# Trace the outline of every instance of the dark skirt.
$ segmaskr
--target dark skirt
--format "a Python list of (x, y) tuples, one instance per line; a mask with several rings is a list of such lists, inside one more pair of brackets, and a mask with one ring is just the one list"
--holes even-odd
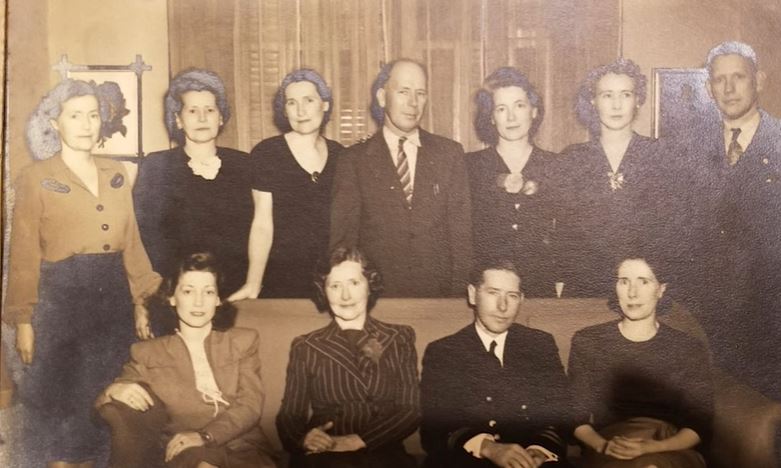
[(81, 462), (95, 459), (108, 449), (106, 429), (95, 417), (92, 409), (95, 398), (119, 373), (124, 362), (128, 359), (130, 346), (134, 341), (133, 307), (121, 253), (76, 255), (58, 262), (42, 262), (39, 286), (39, 299), (32, 318), (35, 340), (34, 357), (31, 365), (23, 367), (19, 381), (19, 397), (25, 408), (27, 416), (24, 437), (25, 452), (49, 461)]

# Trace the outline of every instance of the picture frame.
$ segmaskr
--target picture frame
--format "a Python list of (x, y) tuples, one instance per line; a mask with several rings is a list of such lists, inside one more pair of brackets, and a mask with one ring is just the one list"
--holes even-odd
[(652, 132), (654, 138), (669, 137), (678, 134), (687, 129), (695, 128), (707, 122), (717, 122), (719, 118), (718, 111), (706, 88), (708, 73), (706, 68), (654, 68), (652, 72)]
[(118, 126), (105, 140), (97, 145), (93, 152), (96, 156), (107, 157), (119, 160), (136, 160), (144, 157), (143, 140), (143, 115), (142, 78), (144, 71), (148, 71), (153, 68), (144, 62), (141, 55), (137, 54), (134, 61), (126, 65), (90, 65), (74, 64), (69, 61), (67, 55), (63, 55), (58, 63), (53, 66), (54, 70), (58, 71), (62, 79), (76, 79), (88, 82), (92, 81), (99, 85), (110, 82), (117, 83), (121, 92), (121, 96), (124, 100), (124, 108), (116, 109), (112, 104), (110, 112), (127, 112), (124, 116), (119, 115), (115, 121)]

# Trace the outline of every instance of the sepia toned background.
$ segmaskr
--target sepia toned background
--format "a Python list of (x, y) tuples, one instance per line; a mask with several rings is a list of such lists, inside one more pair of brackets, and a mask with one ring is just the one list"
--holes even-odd
[[(60, 79), (52, 67), (63, 55), (76, 64), (129, 64), (138, 53), (153, 69), (143, 74), (143, 146), (146, 153), (169, 147), (162, 120), (162, 99), (170, 76), (189, 66), (212, 68), (225, 79), (234, 114), (219, 143), (247, 151), (260, 140), (277, 133), (271, 121), (271, 99), (283, 75), (302, 65), (320, 70), (334, 90), (335, 109), (326, 135), (348, 145), (376, 130), (368, 112), (369, 87), (381, 63), (403, 55), (425, 62), (430, 72), (431, 96), (424, 128), (462, 142), (468, 151), (480, 148), (472, 126), (473, 113), (472, 96), (484, 77), (499, 65), (515, 65), (528, 74), (544, 98), (547, 113), (537, 140), (542, 148), (559, 151), (571, 143), (586, 140), (587, 132), (577, 124), (571, 107), (577, 86), (588, 70), (623, 55), (636, 61), (650, 78), (653, 67), (689, 68), (701, 66), (710, 46), (730, 38), (753, 44), (769, 77), (762, 99), (763, 108), (781, 115), (781, 49), (777, 46), (781, 31), (781, 0), (131, 0), (8, 0), (8, 152), (11, 180), (29, 160), (23, 137), (24, 122), (42, 95)], [(637, 132), (651, 135), (652, 107), (650, 97), (636, 121)]]

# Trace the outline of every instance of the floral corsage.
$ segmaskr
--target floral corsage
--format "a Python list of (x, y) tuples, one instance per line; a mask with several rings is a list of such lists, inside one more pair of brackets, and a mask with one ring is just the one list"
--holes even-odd
[(383, 353), (384, 349), (379, 341), (374, 337), (370, 337), (365, 344), (361, 347), (360, 352), (366, 357), (370, 359), (376, 364), (378, 364)]
[(522, 193), (525, 195), (533, 195), (538, 192), (539, 187), (538, 182), (531, 180), (525, 180), (521, 173), (514, 173), (510, 174), (500, 174), (497, 178), (497, 186), (502, 189), (503, 189), (508, 193), (514, 193), (512, 194)]

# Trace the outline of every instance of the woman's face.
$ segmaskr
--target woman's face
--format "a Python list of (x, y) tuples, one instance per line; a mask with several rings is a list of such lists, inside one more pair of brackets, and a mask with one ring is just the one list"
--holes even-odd
[(305, 134), (319, 133), (326, 112), (330, 109), (330, 103), (324, 102), (317, 91), (316, 87), (311, 81), (298, 81), (288, 85), (285, 90), (285, 101), (284, 108), (291, 127), (296, 133)]
[(617, 274), (616, 292), (619, 304), (624, 316), (632, 321), (655, 317), (657, 303), (662, 297), (666, 288), (666, 284), (660, 284), (649, 265), (642, 259), (627, 259), (620, 264)]
[(97, 98), (93, 95), (72, 97), (61, 104), (61, 112), (56, 120), (51, 120), (51, 124), (58, 132), (63, 145), (77, 151), (90, 151), (97, 142), (100, 136), (101, 122)]
[(363, 272), (363, 268), (360, 263), (347, 260), (333, 267), (325, 281), (326, 294), (331, 310), (336, 318), (346, 322), (363, 319), (366, 315), (369, 296), (369, 283)]
[(180, 323), (180, 327), (201, 328), (209, 324), (215, 316), (217, 306), (221, 303), (219, 298), (215, 274), (207, 271), (187, 271), (180, 275), (174, 294), (169, 299), (171, 306), (175, 307)]
[(182, 108), (180, 112), (176, 117), (177, 125), (184, 133), (187, 140), (194, 143), (207, 143), (215, 140), (223, 123), (222, 115), (216, 103), (216, 98), (214, 94), (209, 91), (189, 91), (181, 94)]
[(537, 116), (537, 108), (531, 105), (527, 93), (521, 87), (515, 86), (501, 87), (494, 91), (493, 96), (493, 101), (494, 109), (492, 115), (492, 122), (495, 126), (501, 139), (508, 141), (518, 141), (528, 138), (530, 129), (534, 120)]
[(630, 128), (635, 116), (638, 105), (635, 89), (635, 84), (632, 78), (624, 74), (607, 73), (596, 83), (595, 96), (592, 102), (597, 111), (602, 127), (611, 130), (622, 130)]

